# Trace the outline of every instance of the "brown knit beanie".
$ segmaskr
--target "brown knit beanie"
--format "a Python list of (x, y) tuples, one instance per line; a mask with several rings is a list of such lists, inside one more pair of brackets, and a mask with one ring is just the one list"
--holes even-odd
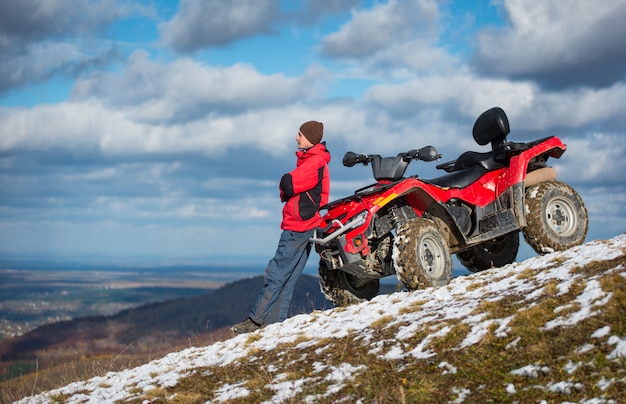
[(321, 122), (313, 121), (308, 121), (301, 125), (299, 131), (314, 145), (318, 144), (322, 140), (323, 134), (323, 125)]

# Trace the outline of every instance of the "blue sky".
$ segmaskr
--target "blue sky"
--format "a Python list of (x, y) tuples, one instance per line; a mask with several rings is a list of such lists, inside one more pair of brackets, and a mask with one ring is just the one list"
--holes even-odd
[[(578, 189), (591, 215), (588, 240), (612, 237), (626, 230), (625, 132), (626, 128), (626, 26), (626, 2), (573, 0), (430, 1), (426, 0), (380, 1), (330, 0), (326, 1), (210, 0), (152, 1), (79, 0), (0, 2), (0, 257), (96, 258), (114, 260), (239, 262), (272, 257), (278, 239), (281, 206), (277, 190), (279, 177), (295, 165), (295, 135), (301, 122), (313, 119), (324, 122), (326, 143), (331, 152), (331, 200), (342, 197), (373, 181), (368, 167), (342, 168), (340, 159), (347, 150), (388, 155), (433, 144), (448, 162), (466, 150), (483, 150), (472, 140), (471, 129), (477, 115), (497, 105), (507, 111), (512, 130), (509, 140), (526, 141), (557, 134), (569, 147), (561, 159), (552, 161), (561, 179)], [(432, 164), (416, 162), (407, 171), (427, 178), (441, 175)]]

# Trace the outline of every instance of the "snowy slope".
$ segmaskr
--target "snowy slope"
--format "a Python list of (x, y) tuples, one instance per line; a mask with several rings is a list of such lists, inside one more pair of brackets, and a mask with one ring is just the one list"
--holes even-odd
[[(180, 381), (192, 374), (212, 380), (201, 401), (226, 402), (233, 400), (275, 402), (376, 401), (358, 395), (358, 389), (346, 387), (365, 377), (370, 370), (367, 365), (347, 356), (339, 361), (329, 359), (334, 341), (361, 347), (379, 363), (389, 363), (403, 378), (400, 384), (407, 384), (406, 378), (423, 368), (437, 369), (440, 378), (453, 375), (445, 393), (451, 402), (476, 402), (480, 387), (470, 388), (459, 368), (444, 359), (489, 344), (498, 345), (498, 340), (508, 341), (505, 350), (514, 351), (524, 337), (511, 338), (520, 328), (511, 329), (512, 323), (521, 324), (519, 316), (526, 315), (549, 295), (560, 305), (550, 310), (551, 316), (537, 327), (537, 333), (574, 330), (587, 319), (605, 315), (615, 291), (610, 291), (608, 276), (618, 279), (626, 279), (626, 234), (609, 240), (592, 242), (562, 253), (553, 253), (477, 274), (455, 278), (448, 286), (381, 296), (363, 304), (293, 317), (280, 324), (273, 324), (255, 333), (240, 336), (205, 347), (193, 347), (133, 369), (108, 374), (24, 399), (18, 403), (47, 403), (55, 400), (70, 403), (96, 403), (135, 400), (139, 402), (168, 402), (181, 392)], [(592, 402), (618, 402), (625, 398), (618, 393), (626, 384), (626, 338), (622, 311), (619, 324), (600, 323), (577, 348), (576, 354), (551, 363), (531, 362), (503, 372), (503, 390), (507, 401), (515, 401), (532, 384), (534, 397), (543, 394), (559, 401)], [(593, 376), (575, 371), (585, 365), (588, 352), (603, 356), (613, 370)], [(261, 396), (248, 381), (251, 366), (266, 376)], [(456, 345), (444, 352), (441, 341), (454, 340)], [(408, 385), (400, 389), (403, 395), (417, 390)], [(506, 317), (498, 317), (497, 313), (507, 308)], [(598, 263), (610, 263), (607, 268), (598, 269)], [(585, 399), (576, 393), (585, 390)], [(458, 338), (459, 330), (465, 330)]]

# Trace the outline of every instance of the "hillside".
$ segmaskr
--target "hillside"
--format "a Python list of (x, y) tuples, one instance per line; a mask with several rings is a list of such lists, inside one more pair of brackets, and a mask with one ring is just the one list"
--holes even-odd
[(562, 402), (611, 403), (626, 402), (626, 234), (609, 240), (591, 242), (562, 253), (555, 253), (473, 275), (456, 278), (446, 287), (383, 295), (360, 305), (299, 315), (251, 334), (238, 336), (206, 346), (192, 347), (132, 369), (110, 373), (17, 401), (22, 404), (57, 402), (79, 403), (94, 402), (368, 402), (388, 403), (407, 402)]

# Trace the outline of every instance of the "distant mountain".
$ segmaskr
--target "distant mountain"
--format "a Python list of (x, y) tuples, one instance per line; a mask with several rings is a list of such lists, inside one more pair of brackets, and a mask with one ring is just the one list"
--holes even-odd
[[(58, 360), (66, 354), (76, 354), (77, 350), (82, 355), (93, 356), (105, 353), (119, 352), (129, 346), (131, 351), (135, 353), (154, 351), (174, 342), (222, 329), (245, 319), (254, 303), (263, 284), (263, 278), (259, 276), (240, 280), (226, 285), (205, 295), (194, 297), (150, 304), (126, 310), (111, 316), (98, 316), (81, 318), (44, 325), (20, 336), (0, 342), (1, 361), (9, 361), (54, 358)], [(318, 278), (303, 274), (297, 284), (291, 304), (292, 315), (333, 308), (332, 304), (326, 300), (320, 291)], [(381, 285), (381, 293), (390, 293), (394, 288), (388, 285)]]

